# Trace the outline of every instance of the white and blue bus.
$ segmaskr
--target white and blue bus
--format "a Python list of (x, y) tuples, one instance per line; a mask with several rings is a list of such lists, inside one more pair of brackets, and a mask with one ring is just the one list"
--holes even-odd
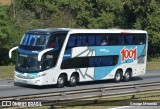
[(146, 70), (147, 54), (147, 32), (142, 30), (134, 30), (112, 29), (70, 29), (60, 28), (58, 29), (44, 29), (30, 30), (26, 32), (21, 40), (20, 45), (11, 49), (9, 53), (10, 58), (11, 58), (13, 50), (17, 49), (17, 56), (16, 61), (14, 78), (15, 82), (17, 82), (34, 85), (42, 85), (57, 84), (57, 87), (62, 87), (66, 85), (66, 82), (70, 86), (75, 86), (79, 82), (89, 81), (102, 80), (112, 79), (116, 82), (125, 81), (129, 81), (131, 77), (140, 75), (145, 74)]

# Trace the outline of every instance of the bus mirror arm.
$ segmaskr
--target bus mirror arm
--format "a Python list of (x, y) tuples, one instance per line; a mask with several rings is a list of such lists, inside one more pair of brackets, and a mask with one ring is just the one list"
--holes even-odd
[(45, 53), (49, 51), (53, 50), (53, 48), (50, 48), (46, 49), (42, 51), (38, 54), (38, 61), (41, 61), (41, 59), (44, 53)]
[(12, 56), (12, 52), (17, 49), (18, 49), (19, 46), (15, 46), (17, 47), (13, 47), (13, 48), (9, 50), (9, 58), (13, 57)]

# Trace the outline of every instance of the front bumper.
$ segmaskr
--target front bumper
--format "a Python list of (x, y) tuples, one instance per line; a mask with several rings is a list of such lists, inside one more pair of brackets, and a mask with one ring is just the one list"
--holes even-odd
[(43, 85), (41, 81), (43, 80), (41, 78), (29, 79), (20, 78), (15, 75), (14, 77), (14, 81), (17, 82), (25, 84), (35, 85), (39, 86)]

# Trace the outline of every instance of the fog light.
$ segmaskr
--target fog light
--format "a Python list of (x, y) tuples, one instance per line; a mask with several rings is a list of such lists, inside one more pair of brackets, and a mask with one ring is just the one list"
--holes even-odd
[(39, 83), (40, 81), (41, 80), (36, 80), (35, 83)]
[(17, 79), (15, 77), (14, 81), (17, 82)]

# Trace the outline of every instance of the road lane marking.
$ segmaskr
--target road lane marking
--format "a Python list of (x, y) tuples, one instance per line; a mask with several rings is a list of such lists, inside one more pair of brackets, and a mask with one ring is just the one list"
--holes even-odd
[(140, 76), (155, 76), (155, 75), (159, 76), (159, 74), (145, 74)]
[(11, 86), (13, 85), (0, 85), (0, 87)]
[(110, 109), (124, 109), (122, 108), (126, 109), (130, 107), (133, 107), (131, 106), (121, 106), (121, 107), (109, 108)]

